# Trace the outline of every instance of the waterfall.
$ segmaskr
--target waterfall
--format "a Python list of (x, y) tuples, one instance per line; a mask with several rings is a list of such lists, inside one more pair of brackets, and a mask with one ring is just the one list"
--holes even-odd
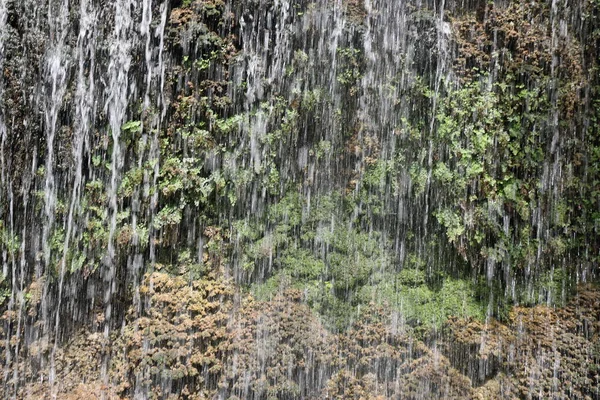
[(369, 398), (599, 398), (599, 225), (600, 139), (598, 121), (598, 3), (590, 1), (306, 0), (0, 0), (0, 343), (3, 398), (266, 399)]

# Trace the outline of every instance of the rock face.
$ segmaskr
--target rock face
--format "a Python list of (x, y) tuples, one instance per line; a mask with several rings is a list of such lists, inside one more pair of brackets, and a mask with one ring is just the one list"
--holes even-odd
[(228, 0), (0, 0), (0, 342), (3, 398), (267, 399), (600, 398), (600, 292), (598, 288), (600, 155), (598, 58), (599, 6), (596, 1), (548, 2), (538, 1)]

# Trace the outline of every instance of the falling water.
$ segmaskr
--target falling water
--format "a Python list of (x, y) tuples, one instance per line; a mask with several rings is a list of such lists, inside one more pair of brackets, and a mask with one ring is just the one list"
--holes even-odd
[(305, 0), (107, 0), (0, 0), (0, 327), (4, 398), (266, 399), (369, 398), (600, 398), (599, 292), (598, 288), (600, 145), (596, 118), (598, 102), (598, 5), (592, 1)]

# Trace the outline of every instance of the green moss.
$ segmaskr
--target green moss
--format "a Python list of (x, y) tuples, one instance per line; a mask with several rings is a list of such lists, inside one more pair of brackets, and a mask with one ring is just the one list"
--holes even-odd
[(364, 301), (374, 301), (380, 304), (386, 304), (399, 312), (400, 318), (408, 324), (416, 327), (419, 332), (425, 333), (440, 329), (450, 316), (476, 319), (481, 320), (485, 319), (487, 305), (482, 303), (477, 296), (476, 288), (469, 280), (443, 277), (439, 286), (435, 288), (430, 286), (426, 281), (426, 274), (420, 270), (407, 268), (397, 273), (386, 273), (373, 279), (373, 284), (362, 288), (360, 295)]

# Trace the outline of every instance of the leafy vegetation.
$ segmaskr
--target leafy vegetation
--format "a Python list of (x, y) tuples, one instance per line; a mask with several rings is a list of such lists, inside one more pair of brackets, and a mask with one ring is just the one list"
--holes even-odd
[[(598, 287), (580, 285), (598, 278), (599, 249), (600, 135), (597, 67), (598, 2), (489, 2), (448, 3), (444, 14), (407, 2), (380, 6), (349, 0), (334, 5), (250, 1), (186, 0), (173, 3), (165, 25), (164, 48), (146, 55), (165, 68), (159, 79), (131, 67), (131, 98), (116, 143), (105, 110), (89, 118), (95, 125), (83, 143), (78, 167), (74, 126), (59, 127), (55, 146), (46, 150), (44, 121), (27, 121), (17, 65), (44, 63), (20, 60), (9, 45), (4, 73), (13, 130), (1, 144), (15, 153), (3, 157), (0, 200), (0, 329), (5, 357), (5, 394), (17, 398), (145, 397), (160, 399), (479, 398), (593, 398), (599, 394)], [(378, 26), (389, 6), (400, 15), (397, 37), (379, 37)], [(71, 87), (59, 113), (61, 123), (80, 120)], [(31, 37), (13, 32), (15, 15), (10, 11), (10, 35), (29, 43)], [(35, 155), (22, 154), (17, 137), (36, 148)], [(143, 39), (127, 50), (144, 60)], [(43, 165), (44, 152), (57, 152), (53, 164)], [(151, 34), (146, 44), (154, 49), (160, 37)], [(156, 4), (151, 19), (160, 21), (163, 13)], [(47, 376), (56, 376), (54, 387), (47, 386)], [(136, 99), (146, 86), (149, 98)], [(69, 33), (71, 43), (86, 42)]]

